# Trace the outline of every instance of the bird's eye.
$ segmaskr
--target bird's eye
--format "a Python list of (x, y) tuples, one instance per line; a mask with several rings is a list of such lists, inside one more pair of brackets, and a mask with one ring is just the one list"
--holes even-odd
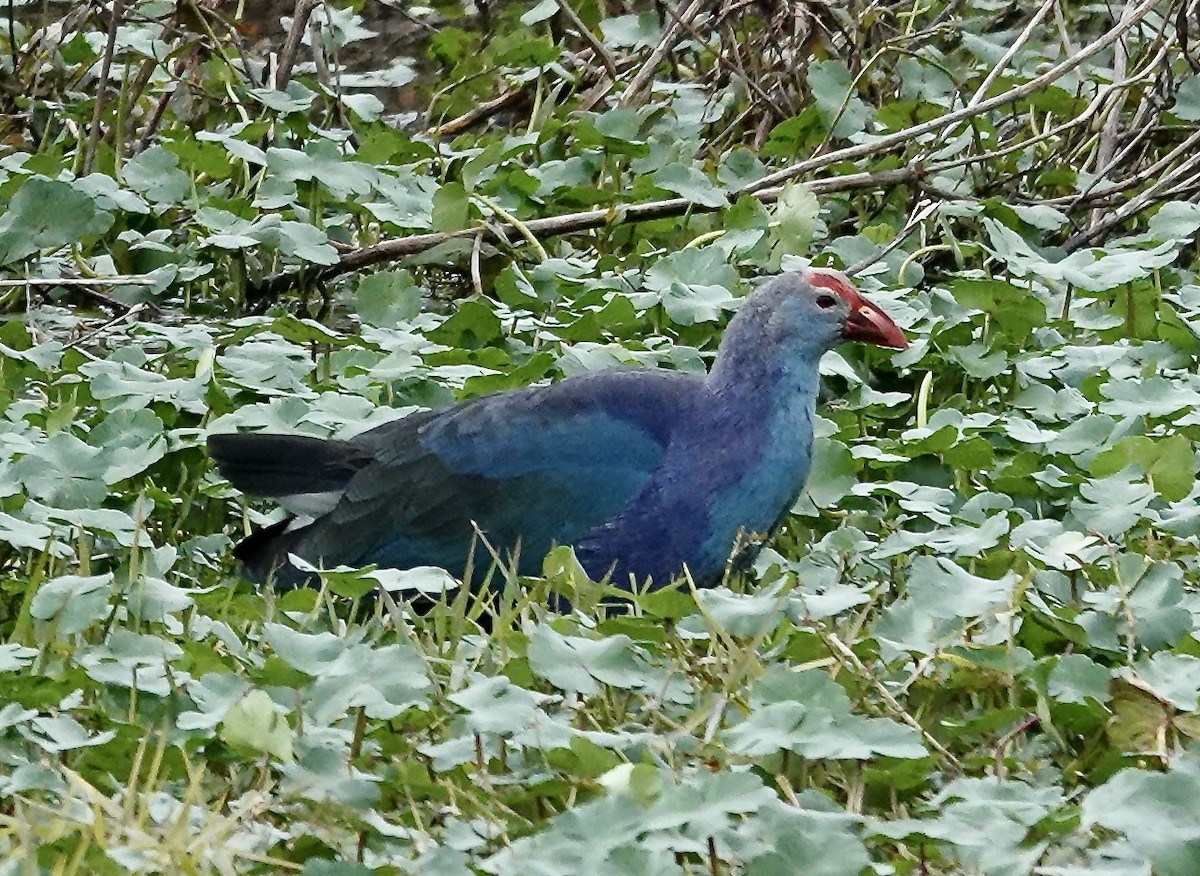
[(815, 300), (818, 306), (823, 309), (827, 309), (835, 305), (836, 299), (831, 295), (821, 295)]

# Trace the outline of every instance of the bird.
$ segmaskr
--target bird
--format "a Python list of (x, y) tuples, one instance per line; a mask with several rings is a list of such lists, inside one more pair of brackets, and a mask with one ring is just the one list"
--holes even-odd
[(347, 566), (404, 569), (434, 565), (461, 577), (472, 567), (471, 587), (482, 587), (481, 540), (520, 575), (537, 575), (550, 548), (569, 544), (588, 576), (626, 591), (658, 589), (686, 575), (700, 588), (720, 584), (735, 546), (750, 534), (767, 535), (781, 523), (805, 484), (810, 469), (820, 356), (844, 340), (903, 350), (909, 343), (893, 320), (856, 290), (844, 273), (812, 267), (776, 275), (745, 297), (726, 328), (709, 371), (694, 374), (655, 368), (618, 368), (469, 399), (448, 407), (417, 412), (344, 440), (250, 432), (209, 434), (206, 446), (220, 474), (245, 495), (273, 499), (292, 516), (253, 532), (233, 549), (247, 578), (283, 589), (317, 584), (318, 577), (288, 560), (293, 554), (315, 567)]

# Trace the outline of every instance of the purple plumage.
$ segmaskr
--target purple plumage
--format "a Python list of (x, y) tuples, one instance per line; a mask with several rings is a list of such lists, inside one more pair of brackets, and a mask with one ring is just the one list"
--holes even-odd
[[(625, 587), (662, 586), (687, 569), (699, 587), (718, 583), (739, 533), (766, 533), (773, 529), (802, 488), (809, 470), (819, 358), (843, 338), (898, 348), (908, 345), (898, 327), (835, 271), (811, 269), (777, 276), (747, 298), (727, 329), (709, 375), (690, 375), (653, 369), (610, 371), (483, 397), (382, 425), (347, 442), (251, 433), (209, 436), (209, 449), (222, 474), (247, 494), (273, 497), (297, 516), (251, 535), (235, 551), (252, 578), (290, 585), (308, 583), (308, 576), (287, 562), (289, 552), (315, 564), (404, 568), (432, 564), (461, 575), (481, 534), (505, 556), (516, 550), (518, 572), (534, 575), (550, 546), (571, 544), (589, 575)], [(475, 550), (474, 567), (486, 566), (483, 551)]]

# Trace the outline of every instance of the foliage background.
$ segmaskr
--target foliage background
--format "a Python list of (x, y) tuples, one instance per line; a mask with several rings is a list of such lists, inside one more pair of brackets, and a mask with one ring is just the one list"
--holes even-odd
[[(789, 3), (689, 0), (677, 6), (562, 0), (484, 6), (308, 3), (283, 10), (217, 2), (130, 0), (107, 4), (9, 3), (0, 33), (0, 654), (0, 873), (796, 874), (941, 873), (1121, 876), (1200, 873), (1200, 642), (1196, 641), (1200, 310), (1195, 241), (1200, 224), (1200, 76), (1194, 3)], [(250, 427), (344, 436), (424, 406), (624, 363), (700, 370), (749, 281), (810, 260), (846, 267), (914, 339), (906, 353), (847, 348), (828, 355), (813, 482), (752, 572), (712, 591), (660, 593), (611, 618), (565, 552), (547, 558), (545, 580), (513, 581), (490, 633), (466, 598), (411, 618), (397, 604), (414, 589), (441, 587), (440, 573), (331, 573), (322, 592), (256, 593), (229, 564), (230, 540), (274, 513), (244, 501), (212, 472), (201, 448), (208, 430)], [(542, 608), (551, 590), (568, 594), (578, 609), (560, 618)]]

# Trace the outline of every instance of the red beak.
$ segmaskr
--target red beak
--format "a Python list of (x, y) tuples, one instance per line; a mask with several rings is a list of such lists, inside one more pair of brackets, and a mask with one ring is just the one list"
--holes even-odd
[(849, 305), (849, 312), (843, 325), (842, 336), (846, 339), (901, 350), (907, 349), (909, 344), (901, 329), (877, 306), (863, 297), (850, 283), (846, 275), (831, 269), (810, 267), (806, 273), (810, 285), (828, 289), (839, 295)]

